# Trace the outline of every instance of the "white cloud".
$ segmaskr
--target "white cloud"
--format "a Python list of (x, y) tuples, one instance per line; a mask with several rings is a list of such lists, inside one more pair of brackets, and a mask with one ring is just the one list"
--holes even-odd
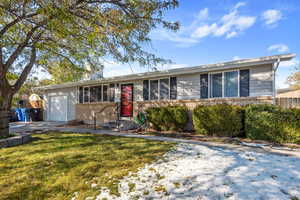
[(207, 19), (209, 15), (209, 11), (208, 8), (203, 8), (205, 9), (200, 10), (197, 16), (196, 17), (197, 20), (199, 21), (206, 20)]
[(268, 48), (269, 51), (276, 51), (280, 53), (283, 53), (289, 51), (289, 49), (287, 45), (283, 44), (276, 44), (272, 45), (269, 47)]
[(231, 59), (235, 61), (237, 60), (239, 60), (242, 59), (238, 56), (235, 56)]
[(152, 32), (152, 39), (159, 40), (166, 40), (171, 41), (176, 43), (176, 46), (181, 47), (189, 47), (199, 42), (197, 39), (186, 36), (180, 32), (178, 33), (170, 32), (163, 29), (158, 29)]
[(211, 25), (206, 24), (199, 27), (191, 34), (192, 37), (197, 38), (201, 38), (206, 37), (210, 35), (217, 37), (226, 36), (226, 38), (230, 38), (238, 36), (241, 33), (252, 26), (253, 26), (256, 20), (256, 17), (252, 16), (243, 16), (239, 15), (238, 9), (241, 7), (247, 5), (243, 2), (238, 2), (230, 12), (222, 17), (219, 21), (219, 22), (211, 24)]
[(234, 9), (237, 9), (241, 7), (246, 5), (246, 2), (238, 2), (234, 7)]
[(202, 38), (214, 33), (215, 31), (216, 33), (218, 26), (217, 28), (217, 24), (213, 23), (215, 24), (209, 25), (204, 25), (198, 28), (193, 32), (191, 36), (195, 38)]
[(218, 20), (212, 23), (209, 14), (209, 9), (205, 8), (201, 9), (194, 17), (193, 21), (187, 26), (182, 26), (180, 30), (176, 33), (168, 31), (164, 29), (160, 29), (154, 30), (151, 34), (151, 38), (155, 40), (169, 41), (174, 42), (176, 47), (190, 47), (199, 43), (201, 39), (209, 36), (231, 38), (236, 37), (254, 25), (256, 21), (256, 16), (248, 16), (240, 15), (239, 9), (247, 4), (244, 2), (239, 2), (233, 6), (229, 13), (223, 16)]
[(267, 10), (262, 13), (262, 18), (265, 24), (265, 25), (270, 26), (276, 26), (277, 24), (277, 22), (281, 20), (283, 16), (281, 11), (280, 10), (270, 9), (271, 10)]

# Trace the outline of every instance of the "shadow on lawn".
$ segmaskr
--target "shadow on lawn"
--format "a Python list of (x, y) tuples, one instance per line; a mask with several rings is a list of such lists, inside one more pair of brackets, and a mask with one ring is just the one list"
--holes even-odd
[(79, 192), (79, 199), (85, 199), (87, 196), (99, 194), (97, 188), (91, 188), (91, 184), (94, 183), (101, 187), (109, 187), (113, 193), (118, 193), (117, 189), (118, 181), (125, 176), (131, 171), (136, 171), (145, 164), (153, 161), (170, 149), (173, 144), (162, 142), (133, 138), (128, 138), (113, 136), (105, 136), (84, 134), (48, 133), (48, 134), (33, 135), (34, 142), (25, 145), (8, 149), (0, 150), (0, 190), (1, 192), (0, 199), (71, 199), (74, 192)]

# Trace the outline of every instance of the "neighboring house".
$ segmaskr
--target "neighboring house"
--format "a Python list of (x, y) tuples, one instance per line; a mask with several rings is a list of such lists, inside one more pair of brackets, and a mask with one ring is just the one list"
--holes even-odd
[(300, 98), (300, 89), (298, 88), (299, 89), (295, 88), (285, 88), (283, 89), (279, 89), (278, 88), (276, 97), (281, 98)]
[(120, 115), (122, 118), (129, 119), (137, 114), (137, 112), (152, 106), (177, 105), (186, 105), (191, 111), (196, 105), (203, 104), (225, 103), (239, 104), (243, 105), (253, 103), (272, 103), (275, 92), (275, 73), (280, 61), (290, 61), (296, 55), (292, 54), (279, 55), (263, 57), (213, 64), (151, 72), (106, 78), (95, 80), (88, 80), (77, 82), (53, 85), (37, 88), (44, 94), (45, 106), (45, 120), (56, 121), (82, 120), (92, 123), (96, 114), (99, 122), (114, 120)]

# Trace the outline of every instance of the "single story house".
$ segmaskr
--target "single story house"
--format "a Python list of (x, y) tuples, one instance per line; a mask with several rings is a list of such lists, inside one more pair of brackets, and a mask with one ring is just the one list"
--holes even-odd
[(140, 111), (152, 106), (179, 105), (185, 105), (192, 110), (195, 106), (200, 104), (229, 103), (243, 105), (253, 103), (272, 103), (276, 94), (275, 85), (275, 73), (281, 61), (290, 61), (296, 54), (283, 54), (279, 55), (271, 56), (225, 62), (221, 63), (173, 69), (162, 71), (157, 71), (106, 78), (95, 80), (87, 80), (56, 85), (51, 85), (37, 88), (44, 96), (45, 104), (44, 119), (48, 121), (59, 121), (82, 120), (88, 123), (92, 123), (96, 115), (98, 123), (112, 121), (118, 119), (130, 119)]
[(277, 92), (277, 97), (280, 98), (300, 98), (300, 88), (284, 88), (282, 89), (278, 89)]

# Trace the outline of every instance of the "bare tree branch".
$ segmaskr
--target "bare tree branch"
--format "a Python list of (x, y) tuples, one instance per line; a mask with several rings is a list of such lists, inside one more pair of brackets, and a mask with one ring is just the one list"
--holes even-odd
[(16, 49), (11, 55), (8, 59), (6, 63), (4, 65), (4, 71), (5, 73), (8, 69), (14, 62), (23, 50), (28, 44), (29, 41), (32, 37), (34, 33), (39, 27), (40, 26), (36, 26), (30, 30), (27, 34), (25, 39)]
[(33, 67), (36, 60), (36, 48), (33, 46), (31, 50), (31, 55), (29, 63), (26, 65), (19, 78), (16, 83), (15, 83), (13, 87), (13, 91), (14, 93), (18, 91), (26, 80), (32, 68)]

